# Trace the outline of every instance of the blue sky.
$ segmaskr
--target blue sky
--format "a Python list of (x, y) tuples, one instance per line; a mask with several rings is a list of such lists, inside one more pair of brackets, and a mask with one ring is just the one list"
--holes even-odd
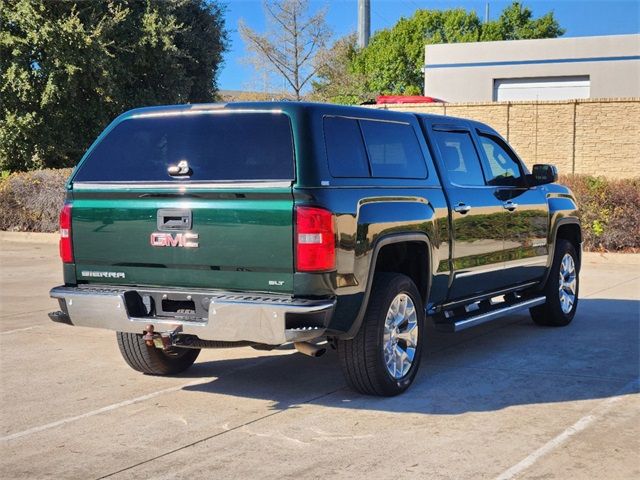
[[(524, 0), (524, 4), (533, 10), (534, 16), (540, 16), (552, 10), (560, 24), (566, 31), (565, 36), (580, 36), (636, 33), (640, 32), (640, 0), (555, 0)], [(241, 18), (251, 27), (259, 31), (264, 30), (265, 24), (262, 2), (258, 0), (230, 0), (222, 3), (226, 5), (226, 20), (231, 42), (230, 48), (225, 55), (225, 61), (219, 79), (219, 88), (229, 90), (242, 90), (251, 89), (253, 77), (252, 69), (241, 61), (247, 54), (238, 31), (238, 22)], [(468, 1), (430, 0), (371, 0), (371, 32), (393, 26), (399, 18), (411, 16), (415, 10), (420, 8), (443, 9), (462, 7), (468, 10), (475, 10), (483, 19), (486, 1), (482, 0)], [(357, 20), (357, 0), (335, 0), (317, 1), (311, 0), (311, 10), (328, 7), (327, 20), (334, 34), (334, 38), (338, 38), (356, 30)], [(511, 1), (495, 1), (490, 1), (490, 17), (494, 20)]]

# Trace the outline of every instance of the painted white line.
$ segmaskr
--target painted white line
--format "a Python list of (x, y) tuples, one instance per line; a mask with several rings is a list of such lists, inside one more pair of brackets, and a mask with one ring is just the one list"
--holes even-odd
[(18, 313), (12, 313), (4, 314), (0, 315), (0, 319), (9, 318), (14, 318), (21, 317), (35, 313), (48, 312), (55, 310), (56, 306), (51, 306), (53, 307), (48, 308), (31, 311), (22, 312)]
[(114, 410), (151, 399), (164, 394), (179, 391), (187, 387), (207, 383), (215, 379), (217, 377), (210, 377), (205, 379), (201, 379), (197, 381), (157, 391), (138, 397), (103, 407), (99, 409), (87, 412), (83, 414), (63, 419), (43, 425), (35, 427), (8, 435), (0, 438), (0, 441), (9, 441), (56, 427), (66, 424)]
[(573, 436), (584, 430), (608, 411), (617, 403), (623, 399), (625, 395), (637, 392), (639, 387), (639, 379), (634, 379), (611, 397), (601, 403), (597, 406), (587, 415), (580, 419), (544, 445), (533, 452), (521, 461), (498, 476), (495, 480), (510, 480), (515, 478), (524, 471), (534, 464), (541, 458), (558, 448)]
[(4, 335), (5, 334), (9, 334), (24, 331), (31, 330), (36, 327), (31, 326), (33, 327), (28, 327), (16, 329), (5, 331), (0, 332), (0, 334)]

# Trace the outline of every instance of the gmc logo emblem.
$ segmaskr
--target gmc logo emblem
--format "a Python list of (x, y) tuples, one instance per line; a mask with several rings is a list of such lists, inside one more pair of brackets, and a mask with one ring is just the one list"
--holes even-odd
[(157, 232), (155, 232), (150, 235), (150, 244), (155, 247), (173, 247), (196, 248), (199, 246), (198, 241), (198, 234), (192, 233), (176, 233), (176, 234)]

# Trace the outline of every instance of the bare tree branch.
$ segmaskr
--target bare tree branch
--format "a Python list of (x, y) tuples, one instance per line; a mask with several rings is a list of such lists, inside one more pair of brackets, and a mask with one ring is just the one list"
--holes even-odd
[(264, 7), (268, 25), (267, 31), (263, 34), (258, 33), (241, 21), (239, 29), (241, 35), (252, 55), (251, 61), (258, 72), (270, 71), (279, 73), (291, 87), (298, 101), (301, 97), (301, 91), (318, 70), (313, 61), (318, 52), (325, 48), (331, 34), (326, 22), (326, 9), (309, 14), (309, 0), (265, 0)]

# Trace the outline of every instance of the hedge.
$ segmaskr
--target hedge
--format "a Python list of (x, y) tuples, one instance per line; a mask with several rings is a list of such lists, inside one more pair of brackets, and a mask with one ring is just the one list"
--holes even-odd
[[(583, 231), (584, 249), (592, 251), (621, 251), (636, 252), (640, 251), (640, 178), (614, 180), (601, 177), (568, 175), (561, 177), (560, 182), (569, 186), (577, 197)], [(4, 177), (0, 182), (0, 208), (3, 213), (0, 217), (0, 230), (54, 232), (58, 227), (58, 212), (64, 200), (64, 184), (72, 169), (46, 169), (20, 173), (14, 173)]]
[(60, 209), (65, 197), (64, 184), (71, 173), (72, 169), (45, 169), (26, 172), (13, 173), (7, 176), (3, 176), (0, 182), (0, 209), (2, 213), (0, 217), (0, 230), (46, 232), (54, 232), (58, 230), (58, 218)]
[(580, 216), (583, 234), (584, 249), (591, 251), (621, 251), (636, 252), (640, 251), (640, 178), (622, 179), (611, 179), (582, 175), (566, 175), (561, 177), (559, 181), (571, 188), (577, 199), (580, 210)]

